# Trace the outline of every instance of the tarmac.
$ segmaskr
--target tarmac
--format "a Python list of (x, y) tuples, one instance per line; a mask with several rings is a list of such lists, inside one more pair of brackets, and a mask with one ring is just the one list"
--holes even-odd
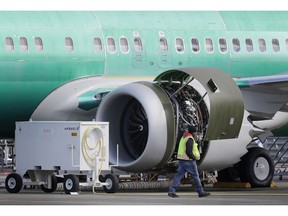
[(5, 173), (0, 173), (0, 205), (8, 206), (13, 205), (33, 205), (35, 206), (40, 205), (44, 206), (51, 205), (55, 206), (62, 205), (74, 205), (79, 206), (83, 205), (100, 206), (152, 206), (189, 206), (194, 205), (227, 206), (251, 206), (255, 205), (270, 206), (283, 206), (288, 207), (288, 176), (284, 176), (280, 181), (278, 177), (274, 177), (274, 187), (266, 188), (232, 187), (231, 184), (228, 188), (220, 187), (215, 188), (212, 184), (205, 185), (204, 189), (212, 194), (211, 196), (200, 198), (197, 195), (195, 188), (184, 186), (186, 187), (181, 187), (176, 191), (180, 198), (172, 198), (167, 196), (168, 189), (140, 190), (134, 190), (130, 191), (126, 190), (121, 190), (115, 194), (106, 193), (102, 190), (98, 190), (94, 193), (91, 191), (80, 191), (77, 193), (72, 195), (63, 193), (65, 191), (58, 190), (53, 193), (45, 193), (40, 189), (22, 189), (19, 193), (13, 194), (6, 191), (5, 184)]

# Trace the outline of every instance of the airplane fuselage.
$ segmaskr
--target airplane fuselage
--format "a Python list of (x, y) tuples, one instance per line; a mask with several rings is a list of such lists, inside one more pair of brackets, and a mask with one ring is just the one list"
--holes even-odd
[(104, 78), (125, 77), (141, 80), (143, 76), (154, 77), (167, 70), (173, 68), (204, 67), (215, 67), (234, 77), (246, 77), (279, 74), (287, 72), (288, 66), (288, 28), (284, 20), (288, 20), (288, 13), (281, 12), (120, 12), (0, 12), (0, 36), (2, 43), (0, 47), (0, 98), (1, 102), (0, 113), (0, 137), (6, 138), (13, 137), (15, 122), (29, 119), (36, 108), (46, 96), (63, 84), (82, 77), (97, 76), (103, 76)]

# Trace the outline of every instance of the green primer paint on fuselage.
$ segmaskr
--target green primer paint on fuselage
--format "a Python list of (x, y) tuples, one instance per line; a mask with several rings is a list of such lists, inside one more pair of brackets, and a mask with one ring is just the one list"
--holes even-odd
[[(0, 96), (1, 103), (0, 112), (0, 137), (12, 137), (15, 121), (28, 120), (39, 103), (52, 91), (65, 83), (78, 78), (88, 76), (155, 76), (164, 71), (172, 68), (191, 67), (215, 67), (234, 77), (250, 77), (276, 74), (288, 71), (286, 41), (288, 29), (288, 12), (205, 12), (159, 12), (155, 11), (147, 12), (143, 11), (139, 12), (104, 12), (60, 12), (10, 12), (2, 11), (0, 15)], [(110, 54), (107, 49), (107, 40), (110, 36), (115, 39), (116, 51)], [(178, 37), (184, 41), (184, 52), (178, 53), (175, 49), (175, 41)], [(267, 46), (267, 52), (261, 53), (258, 48), (258, 38), (265, 38)], [(255, 51), (251, 53), (246, 52), (245, 38), (252, 38)], [(127, 53), (121, 52), (120, 38), (126, 38), (130, 48)], [(220, 53), (219, 38), (225, 38), (228, 48), (227, 52)], [(168, 47), (168, 52), (161, 52), (159, 42), (160, 38), (166, 38)], [(271, 42), (273, 38), (279, 39), (280, 47), (280, 52), (273, 52)], [(193, 52), (191, 46), (191, 38), (198, 38), (200, 51)], [(205, 49), (205, 41), (209, 37), (213, 42), (213, 52), (207, 53)], [(35, 37), (41, 38), (43, 42), (43, 51), (39, 52), (35, 48)], [(238, 38), (241, 46), (240, 52), (234, 53), (232, 41), (234, 38)], [(143, 49), (140, 53), (134, 50), (135, 38), (141, 39)], [(20, 38), (27, 38), (28, 51), (23, 52), (20, 45)], [(96, 51), (94, 42), (96, 37), (102, 40), (102, 52)], [(67, 51), (66, 38), (71, 38), (73, 42), (73, 51)], [(7, 38), (13, 38), (13, 50), (7, 51)]]
[[(0, 98), (1, 102), (0, 113), (0, 137), (9, 137), (13, 131), (15, 121), (19, 121), (28, 120), (36, 107), (50, 92), (68, 81), (81, 77), (95, 75), (102, 75), (104, 70), (104, 56), (95, 56), (93, 47), (88, 41), (93, 39), (100, 28), (92, 13), (80, 12), (75, 13), (67, 12), (0, 12), (0, 36), (2, 43), (0, 47)], [(73, 52), (67, 52), (65, 41), (66, 36), (73, 38), (73, 42), (74, 48)], [(35, 49), (35, 37), (41, 37), (43, 44), (43, 51), (39, 52)], [(21, 51), (20, 42), (21, 37), (27, 39), (28, 48), (27, 52)], [(14, 47), (12, 51), (7, 52), (6, 41), (7, 36), (12, 38)]]

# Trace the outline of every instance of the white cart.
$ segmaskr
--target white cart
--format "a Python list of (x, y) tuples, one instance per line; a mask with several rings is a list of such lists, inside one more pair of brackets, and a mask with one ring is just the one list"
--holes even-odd
[(117, 191), (119, 187), (119, 183), (118, 178), (111, 173), (111, 168), (109, 165), (109, 123), (105, 122), (71, 122), (63, 121), (59, 122), (39, 121), (31, 121), (27, 122), (16, 122), (15, 139), (16, 161), (16, 172), (8, 175), (5, 181), (5, 186), (8, 192), (13, 193), (19, 192), (23, 186), (32, 186), (39, 185), (44, 192), (54, 192), (57, 188), (57, 184), (63, 182), (64, 191), (68, 194), (74, 192), (78, 192), (81, 184), (85, 186), (99, 187), (103, 186), (104, 190), (109, 193), (113, 193)]

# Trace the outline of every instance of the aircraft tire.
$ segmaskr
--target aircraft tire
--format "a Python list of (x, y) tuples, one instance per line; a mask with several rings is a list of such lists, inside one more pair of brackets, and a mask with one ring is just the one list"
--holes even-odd
[(69, 175), (65, 175), (64, 178), (63, 184), (65, 193), (68, 194), (70, 194), (72, 192), (78, 192), (79, 190), (79, 179), (76, 175), (70, 174)]
[(112, 174), (108, 174), (103, 178), (105, 179), (105, 183), (108, 183), (108, 185), (104, 185), (103, 188), (106, 193), (116, 193), (119, 189), (119, 181), (118, 177)]
[(242, 182), (249, 182), (251, 185), (251, 187), (269, 187), (272, 181), (274, 174), (274, 164), (272, 159), (270, 155), (266, 149), (258, 147), (254, 148), (249, 149), (248, 153), (244, 156), (242, 160), (239, 164), (239, 172), (240, 178)]
[(52, 187), (50, 188), (46, 187), (46, 186), (45, 184), (41, 184), (41, 190), (46, 193), (53, 193), (57, 188), (57, 177), (54, 175), (50, 176), (52, 177)]
[(217, 181), (222, 182), (238, 182), (239, 180), (239, 173), (237, 168), (235, 167), (230, 167), (226, 168), (222, 170), (218, 171), (218, 174)]
[(22, 189), (23, 183), (22, 177), (18, 174), (16, 173), (13, 173), (9, 174), (6, 178), (5, 182), (5, 186), (6, 190), (10, 193), (17, 193)]

